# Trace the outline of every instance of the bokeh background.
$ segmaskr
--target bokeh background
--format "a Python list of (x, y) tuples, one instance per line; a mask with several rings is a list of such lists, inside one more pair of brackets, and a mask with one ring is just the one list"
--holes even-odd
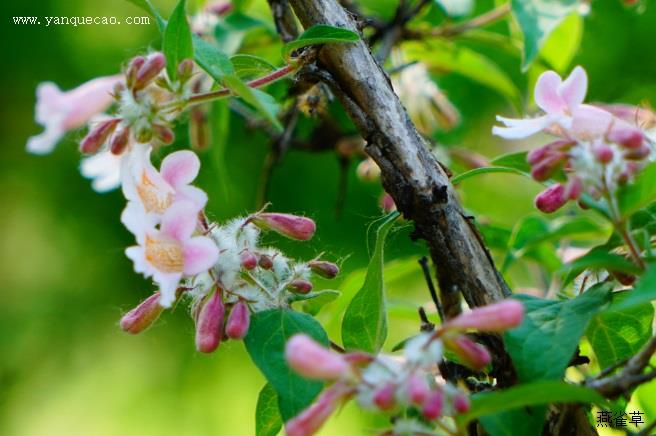
[[(134, 273), (122, 250), (133, 241), (118, 219), (125, 202), (119, 192), (98, 195), (78, 173), (79, 158), (75, 143), (82, 133), (69, 135), (50, 156), (26, 155), (25, 139), (41, 130), (34, 122), (35, 86), (48, 79), (67, 89), (96, 76), (115, 73), (130, 56), (160, 46), (156, 27), (152, 26), (43, 26), (13, 25), (12, 16), (143, 16), (140, 10), (123, 0), (0, 1), (0, 39), (4, 58), (0, 72), (0, 314), (0, 434), (14, 436), (69, 435), (253, 435), (256, 398), (264, 380), (249, 359), (241, 343), (227, 343), (211, 356), (194, 352), (193, 325), (184, 307), (164, 315), (150, 331), (135, 337), (122, 333), (116, 324), (122, 314), (151, 292), (152, 286)], [(308, 214), (318, 222), (317, 236), (308, 244), (279, 241), (292, 256), (307, 258), (324, 251), (343, 266), (342, 278), (324, 286), (343, 290), (344, 295), (319, 315), (333, 338), (339, 338), (339, 313), (361, 281), (367, 258), (364, 242), (367, 223), (378, 215), (379, 186), (358, 181), (352, 163), (344, 212), (335, 217), (339, 164), (333, 153), (313, 154), (292, 151), (273, 175), (270, 199), (275, 210)], [(593, 1), (574, 63), (585, 66), (590, 76), (590, 100), (648, 104), (656, 99), (656, 4), (640, 12), (624, 8), (618, 0)], [(254, 210), (260, 171), (266, 152), (266, 140), (233, 115), (230, 125), (222, 176), (228, 183), (228, 191), (217, 189), (218, 169), (208, 164), (201, 184), (211, 193), (210, 212), (219, 221)], [(496, 113), (512, 114), (513, 109), (497, 94), (456, 74), (437, 75), (443, 89), (463, 113), (464, 125), (441, 140), (493, 156), (529, 145), (504, 143), (489, 134)], [(416, 260), (425, 252), (422, 244), (409, 241), (407, 226), (401, 226), (390, 238), (386, 256), (391, 265), (387, 275), (392, 321), (388, 348), (418, 328), (415, 307), (428, 299)], [(532, 198), (540, 186), (513, 176), (489, 175), (464, 184), (461, 191), (465, 206), (483, 221), (510, 228), (520, 217), (533, 212)], [(375, 420), (348, 406), (321, 431), (324, 435), (353, 434), (353, 429), (375, 429)], [(520, 73), (518, 56), (489, 48), (486, 54), (499, 63), (525, 93), (528, 79)], [(509, 273), (513, 286), (536, 286), (535, 278), (521, 270)], [(174, 5), (172, 0), (153, 0), (166, 17)], [(257, 0), (255, 12), (266, 19), (265, 2)], [(488, 10), (492, 2), (479, 0), (477, 10)]]

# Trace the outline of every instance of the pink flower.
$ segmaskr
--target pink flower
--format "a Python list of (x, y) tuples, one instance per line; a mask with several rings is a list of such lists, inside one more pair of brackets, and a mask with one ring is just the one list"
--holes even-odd
[(297, 416), (286, 423), (285, 428), (287, 436), (309, 436), (317, 432), (320, 428), (335, 410), (341, 401), (346, 398), (351, 394), (351, 389), (340, 383), (335, 383), (333, 386), (323, 391), (315, 402)]
[(45, 131), (28, 139), (27, 146), (28, 153), (45, 154), (51, 152), (63, 135), (69, 131), (83, 126), (94, 116), (99, 114), (108, 108), (113, 100), (111, 93), (115, 85), (124, 79), (122, 75), (115, 75), (93, 79), (69, 91), (63, 92), (52, 82), (41, 83), (37, 88), (36, 118), (37, 122), (45, 127)]
[(218, 258), (218, 249), (210, 238), (203, 236), (192, 236), (196, 228), (198, 209), (194, 204), (188, 201), (181, 201), (173, 204), (162, 214), (160, 229), (156, 229), (137, 203), (129, 202), (121, 217), (122, 223), (135, 235), (139, 245), (127, 248), (125, 253), (134, 263), (135, 271), (143, 274), (147, 277), (153, 277), (154, 281), (159, 285), (162, 296), (160, 302), (162, 306), (169, 307), (175, 299), (175, 292), (182, 277), (195, 275), (207, 270), (215, 264)]
[(303, 376), (308, 378), (324, 380), (336, 380), (341, 378), (350, 372), (350, 366), (346, 360), (340, 355), (325, 348), (306, 335), (300, 334), (296, 334), (286, 343), (285, 357), (291, 368)]
[(509, 139), (518, 139), (525, 138), (554, 125), (567, 129), (573, 125), (572, 116), (582, 103), (587, 91), (587, 76), (585, 70), (578, 65), (564, 81), (554, 71), (547, 71), (540, 76), (536, 84), (534, 96), (537, 106), (544, 111), (545, 115), (531, 119), (511, 119), (499, 116), (497, 120), (503, 123), (504, 127), (494, 126), (493, 134)]
[(523, 306), (520, 302), (513, 300), (506, 300), (504, 301), (473, 309), (445, 323), (442, 328), (447, 331), (450, 330), (457, 330), (476, 329), (480, 331), (495, 332), (502, 332), (517, 326), (522, 323), (524, 312)]
[(187, 201), (192, 203), (197, 211), (203, 208), (207, 201), (207, 195), (200, 189), (189, 184), (197, 177), (200, 167), (200, 162), (196, 154), (188, 150), (177, 151), (165, 157), (158, 172), (150, 161), (151, 147), (141, 147), (133, 150), (123, 173), (123, 191), (126, 198), (142, 205), (146, 213), (160, 216), (176, 201)]

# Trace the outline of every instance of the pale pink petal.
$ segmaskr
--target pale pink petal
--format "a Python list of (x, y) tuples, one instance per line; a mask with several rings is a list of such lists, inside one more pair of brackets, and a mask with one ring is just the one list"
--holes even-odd
[(126, 256), (133, 262), (135, 272), (140, 273), (147, 277), (151, 276), (153, 273), (153, 267), (146, 261), (144, 249), (140, 246), (131, 246), (133, 247), (128, 247), (125, 251)]
[(582, 140), (591, 140), (605, 135), (610, 129), (613, 122), (614, 118), (610, 113), (602, 109), (589, 105), (581, 105), (573, 111), (571, 131), (575, 138)]
[(126, 206), (121, 215), (121, 221), (126, 228), (133, 234), (140, 245), (144, 244), (146, 232), (154, 228), (155, 223), (153, 218), (147, 214), (143, 207), (139, 202), (129, 201)]
[(587, 92), (588, 82), (587, 74), (583, 68), (577, 65), (571, 73), (568, 78), (564, 81), (560, 87), (559, 93), (563, 100), (572, 111), (574, 109), (579, 105), (583, 103)]
[(186, 201), (180, 201), (173, 204), (168, 208), (162, 216), (161, 225), (161, 232), (164, 234), (182, 242), (190, 238), (196, 227), (199, 209), (197, 209), (193, 203)]
[(57, 85), (51, 82), (43, 82), (38, 85), (36, 91), (37, 100), (35, 110), (35, 119), (39, 124), (46, 125), (54, 117), (64, 118), (69, 109), (65, 95), (57, 86)]
[(100, 192), (105, 192), (113, 190), (120, 186), (121, 182), (121, 169), (123, 156), (117, 156), (108, 151), (104, 151), (92, 156), (82, 159), (80, 166), (80, 172), (85, 178), (92, 179), (92, 186), (95, 191)]
[(510, 119), (498, 116), (497, 120), (505, 124), (508, 127), (494, 126), (491, 133), (506, 139), (523, 139), (541, 131), (547, 127), (550, 123), (549, 117), (544, 116), (531, 119), (517, 120), (519, 119)]
[(83, 126), (93, 116), (102, 112), (108, 108), (113, 101), (112, 93), (115, 84), (123, 80), (122, 75), (114, 75), (116, 76), (101, 77), (91, 80), (63, 94), (69, 109), (63, 122), (66, 129), (74, 129)]
[(539, 76), (536, 84), (534, 97), (537, 105), (547, 113), (557, 113), (562, 111), (566, 108), (566, 104), (558, 93), (562, 80), (554, 71), (548, 71)]
[(38, 135), (33, 136), (29, 138), (26, 146), (27, 152), (35, 154), (46, 154), (51, 152), (59, 141), (64, 136), (65, 132), (56, 121), (52, 124), (46, 125), (45, 131)]
[(208, 199), (207, 195), (204, 191), (199, 188), (188, 185), (177, 188), (175, 198), (176, 201), (188, 201), (194, 204), (197, 209), (200, 210), (204, 208), (207, 203)]
[(200, 161), (196, 154), (188, 150), (182, 150), (169, 154), (162, 162), (160, 172), (162, 176), (174, 189), (190, 183), (197, 177), (200, 167)]
[(218, 249), (214, 243), (210, 238), (202, 236), (198, 236), (192, 238), (185, 243), (183, 248), (184, 258), (184, 275), (195, 275), (207, 270), (213, 266), (217, 261), (219, 256)]
[(152, 277), (159, 287), (161, 297), (159, 301), (160, 305), (167, 308), (171, 306), (176, 299), (176, 292), (182, 277), (182, 273), (165, 273), (155, 270)]

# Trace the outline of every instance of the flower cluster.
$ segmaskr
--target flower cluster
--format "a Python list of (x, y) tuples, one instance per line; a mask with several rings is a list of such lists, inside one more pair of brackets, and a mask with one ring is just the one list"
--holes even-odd
[(540, 76), (535, 86), (535, 102), (546, 113), (536, 118), (518, 120), (501, 117), (496, 117), (504, 126), (495, 126), (492, 133), (508, 139), (522, 139), (543, 131), (557, 139), (529, 153), (527, 159), (532, 169), (531, 174), (536, 181), (544, 181), (561, 176), (563, 170), (566, 181), (553, 184), (536, 197), (536, 208), (548, 213), (556, 211), (569, 200), (578, 200), (584, 192), (595, 198), (612, 199), (618, 187), (629, 182), (648, 160), (653, 159), (653, 146), (642, 125), (638, 124), (638, 118), (616, 115), (612, 108), (583, 104), (587, 90), (587, 76), (584, 68), (576, 67), (564, 81), (554, 71), (547, 71)]
[(394, 419), (395, 427), (389, 434), (432, 434), (432, 425), (440, 418), (466, 412), (469, 408), (469, 399), (465, 392), (439, 378), (437, 366), (443, 359), (443, 350), (447, 349), (458, 355), (461, 363), (479, 371), (487, 366), (491, 359), (488, 351), (464, 333), (469, 329), (491, 332), (501, 332), (519, 325), (523, 318), (523, 305), (516, 301), (509, 300), (492, 305), (475, 309), (443, 324), (440, 329), (430, 333), (422, 333), (406, 342), (403, 356), (381, 355), (374, 356), (360, 351), (341, 354), (326, 349), (307, 336), (300, 334), (291, 338), (286, 347), (286, 358), (291, 368), (304, 377), (332, 382), (320, 395), (314, 403), (286, 424), (286, 431), (289, 436), (306, 436), (315, 433), (340, 404), (353, 398), (361, 408), (395, 416), (412, 408), (416, 413), (406, 413), (406, 419)]

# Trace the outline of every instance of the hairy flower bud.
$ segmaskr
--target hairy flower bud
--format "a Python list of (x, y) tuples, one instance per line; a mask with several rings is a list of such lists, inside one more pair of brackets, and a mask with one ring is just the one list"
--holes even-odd
[(297, 279), (290, 282), (289, 287), (292, 291), (298, 293), (302, 294), (306, 294), (310, 292), (312, 290), (313, 286), (309, 281), (302, 279)]
[(152, 325), (157, 319), (164, 309), (159, 303), (160, 297), (160, 293), (156, 292), (127, 313), (120, 319), (120, 326), (123, 331), (133, 334), (137, 334), (143, 331)]
[(248, 270), (254, 269), (258, 264), (258, 260), (256, 256), (251, 251), (245, 250), (240, 253), (240, 262), (242, 267)]
[(227, 336), (232, 339), (240, 340), (244, 338), (248, 332), (250, 321), (250, 314), (248, 306), (245, 302), (240, 300), (233, 307), (228, 317), (225, 330)]
[(566, 159), (566, 155), (563, 153), (558, 153), (556, 154), (548, 155), (548, 156), (534, 164), (531, 170), (531, 174), (534, 179), (538, 181), (544, 181), (550, 178), (560, 166), (564, 163)]
[(315, 260), (317, 261), (310, 261), (308, 264), (312, 271), (321, 276), (330, 279), (336, 277), (339, 272), (339, 267), (333, 263), (325, 261)]
[(145, 57), (141, 56), (137, 56), (132, 59), (127, 69), (126, 74), (126, 84), (128, 88), (132, 88), (136, 79), (138, 71), (139, 71), (146, 61)]
[(464, 365), (476, 370), (483, 370), (491, 361), (491, 357), (487, 349), (473, 341), (464, 335), (457, 335), (453, 337), (444, 337), (444, 346), (456, 354)]
[(341, 400), (349, 395), (349, 389), (341, 383), (337, 383), (322, 392), (317, 400), (300, 414), (286, 423), (285, 428), (285, 433), (289, 436), (308, 436), (313, 434), (318, 431), (331, 414), (334, 412)]
[(221, 342), (225, 309), (222, 298), (222, 292), (218, 288), (205, 302), (199, 311), (196, 323), (196, 332), (195, 341), (197, 350), (204, 353), (210, 353), (217, 349)]
[(279, 213), (259, 213), (251, 216), (251, 222), (264, 230), (272, 230), (288, 238), (305, 241), (312, 238), (316, 229), (314, 221), (308, 218), (289, 214)]
[(173, 131), (169, 127), (159, 124), (153, 124), (152, 127), (154, 136), (159, 140), (162, 144), (167, 145), (171, 144), (174, 140), (175, 136)]
[(324, 347), (305, 334), (296, 334), (287, 342), (285, 352), (285, 357), (291, 368), (304, 377), (313, 379), (324, 380), (336, 380), (342, 378), (350, 372), (350, 366), (344, 357)]
[(192, 59), (186, 59), (178, 64), (177, 70), (178, 78), (181, 83), (186, 83), (191, 77), (193, 73), (194, 63)]
[(384, 192), (381, 196), (379, 201), (379, 205), (382, 211), (386, 213), (390, 213), (396, 210), (396, 205), (393, 198), (386, 192)]
[(393, 383), (387, 383), (381, 388), (376, 391), (373, 396), (373, 402), (380, 410), (387, 411), (395, 407), (396, 403), (395, 399), (396, 387)]
[(440, 390), (436, 390), (431, 392), (429, 396), (425, 402), (422, 409), (422, 414), (426, 419), (430, 420), (434, 420), (440, 417), (442, 413), (444, 402), (444, 393)]
[(564, 205), (567, 201), (567, 197), (565, 195), (565, 188), (560, 184), (555, 184), (538, 194), (535, 200), (535, 205), (541, 212), (550, 213), (554, 212)]
[(273, 262), (270, 256), (263, 254), (259, 256), (258, 265), (263, 269), (267, 270), (271, 269), (273, 266)]
[(612, 161), (614, 156), (614, 152), (612, 147), (602, 142), (594, 145), (593, 152), (597, 160), (601, 163), (606, 164)]
[(627, 150), (623, 155), (624, 158), (630, 160), (641, 160), (647, 157), (651, 154), (651, 147), (645, 143), (635, 148)]
[(102, 122), (91, 130), (80, 143), (80, 151), (85, 154), (89, 154), (97, 152), (116, 128), (121, 119), (111, 119)]
[(468, 411), (470, 407), (470, 402), (469, 398), (465, 395), (461, 393), (457, 393), (459, 394), (456, 394), (453, 400), (453, 406), (457, 413), (464, 413)]
[(129, 127), (125, 126), (117, 129), (112, 136), (109, 146), (111, 153), (115, 155), (119, 155), (123, 153), (127, 146), (129, 142), (129, 135), (130, 131)]
[(164, 68), (166, 64), (166, 59), (162, 53), (156, 52), (149, 56), (137, 72), (133, 84), (132, 89), (136, 91), (144, 88), (150, 84), (159, 74)]
[(406, 386), (407, 395), (410, 402), (418, 406), (423, 405), (428, 399), (431, 393), (427, 382), (425, 378), (416, 374), (412, 374), (408, 379)]
[(523, 306), (519, 301), (513, 300), (506, 300), (504, 301), (473, 309), (446, 322), (442, 327), (444, 331), (456, 330), (476, 329), (480, 331), (493, 332), (503, 332), (519, 325), (523, 321), (524, 310)]
[(624, 122), (620, 122), (620, 125), (612, 128), (608, 134), (608, 139), (612, 142), (619, 144), (626, 148), (631, 149), (639, 148), (644, 144), (645, 136), (641, 129)]

